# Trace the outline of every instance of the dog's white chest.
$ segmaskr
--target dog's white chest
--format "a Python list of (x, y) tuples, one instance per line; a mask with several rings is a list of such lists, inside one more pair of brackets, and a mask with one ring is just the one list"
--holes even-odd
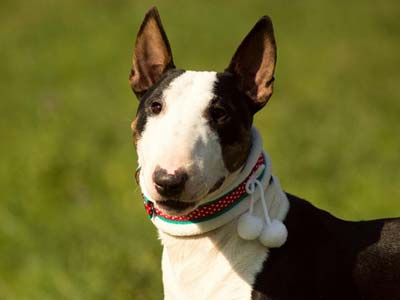
[(267, 257), (267, 249), (257, 241), (245, 241), (239, 238), (236, 233), (236, 222), (232, 223), (204, 236), (185, 238), (177, 238), (160, 233), (164, 246), (162, 262), (165, 300), (218, 300), (222, 299), (239, 300), (251, 299), (252, 286), (256, 275), (261, 269), (264, 261)]

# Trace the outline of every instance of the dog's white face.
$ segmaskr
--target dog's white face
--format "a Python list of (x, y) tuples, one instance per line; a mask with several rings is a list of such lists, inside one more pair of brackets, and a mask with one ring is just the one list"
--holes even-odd
[[(157, 12), (152, 10), (146, 16), (138, 35), (134, 58), (134, 65), (130, 79), (132, 88), (139, 97), (140, 103), (136, 118), (132, 125), (140, 168), (139, 183), (146, 195), (155, 201), (155, 205), (164, 212), (175, 215), (187, 214), (215, 193), (219, 192), (234, 179), (235, 175), (244, 164), (251, 147), (251, 127), (254, 113), (265, 105), (271, 94), (275, 59), (275, 45), (272, 32), (272, 25), (269, 19), (261, 19), (242, 43), (227, 70), (223, 73), (186, 71), (175, 69), (172, 60), (171, 50)], [(251, 48), (257, 48), (253, 54)], [(249, 59), (250, 53), (254, 58)]]
[[(188, 208), (196, 205), (198, 201), (206, 196), (215, 184), (229, 175), (229, 172), (225, 166), (223, 160), (221, 147), (218, 136), (211, 128), (206, 115), (211, 101), (215, 96), (213, 92), (216, 76), (216, 72), (185, 72), (179, 76), (173, 79), (160, 95), (156, 95), (149, 104), (154, 110), (147, 116), (146, 125), (137, 144), (138, 159), (141, 167), (140, 182), (142, 189), (146, 191), (149, 197), (155, 201), (174, 200), (181, 200), (188, 203)], [(175, 188), (177, 193), (163, 193), (155, 176), (156, 170), (165, 170), (165, 174), (175, 174), (180, 171), (185, 176), (178, 180), (177, 185), (181, 184), (179, 180), (184, 181), (182, 188)], [(168, 186), (168, 179), (163, 183)]]

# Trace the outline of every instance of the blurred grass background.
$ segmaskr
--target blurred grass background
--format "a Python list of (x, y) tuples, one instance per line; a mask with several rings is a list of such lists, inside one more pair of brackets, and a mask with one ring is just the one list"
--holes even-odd
[(127, 84), (134, 38), (145, 13), (154, 3), (158, 6), (179, 67), (197, 70), (223, 70), (239, 43), (261, 15), (268, 14), (273, 18), (278, 44), (278, 63), (275, 94), (267, 107), (256, 117), (256, 125), (262, 130), (265, 146), (272, 158), (275, 173), (286, 190), (303, 197), (341, 217), (355, 220), (400, 215), (400, 172), (399, 141), (400, 123), (400, 6), (397, 0), (371, 1), (287, 1), (102, 1), (86, 0), (54, 1), (46, 0), (20, 1), (2, 0), (0, 4), (0, 92), (0, 159), (0, 299), (161, 299), (160, 245), (154, 229), (145, 217), (139, 192), (133, 179), (136, 161), (129, 126), (134, 117), (137, 101)]

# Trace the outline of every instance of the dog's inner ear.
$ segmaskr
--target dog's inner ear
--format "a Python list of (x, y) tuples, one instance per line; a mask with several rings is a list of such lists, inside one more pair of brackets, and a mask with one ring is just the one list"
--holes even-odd
[(138, 33), (135, 46), (133, 58), (133, 67), (130, 76), (130, 83), (133, 90), (138, 97), (142, 96), (145, 92), (159, 80), (163, 73), (170, 69), (175, 67), (173, 61), (171, 50), (167, 37), (163, 28), (159, 14), (155, 7), (148, 11)]
[(253, 112), (256, 112), (264, 106), (272, 95), (273, 89), (274, 74), (276, 59), (276, 45), (273, 30), (272, 20), (268, 17), (264, 15), (256, 24), (240, 45), (233, 57), (226, 71), (234, 74), (238, 82), (240, 88), (250, 99)]

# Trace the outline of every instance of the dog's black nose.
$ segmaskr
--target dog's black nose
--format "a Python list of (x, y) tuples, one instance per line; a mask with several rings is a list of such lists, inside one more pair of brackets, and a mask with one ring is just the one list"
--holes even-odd
[(155, 188), (160, 195), (167, 197), (174, 197), (179, 196), (182, 192), (184, 188), (186, 182), (188, 178), (188, 174), (182, 169), (179, 169), (174, 172), (174, 174), (170, 174), (164, 169), (157, 167), (153, 175), (153, 180), (155, 184)]

